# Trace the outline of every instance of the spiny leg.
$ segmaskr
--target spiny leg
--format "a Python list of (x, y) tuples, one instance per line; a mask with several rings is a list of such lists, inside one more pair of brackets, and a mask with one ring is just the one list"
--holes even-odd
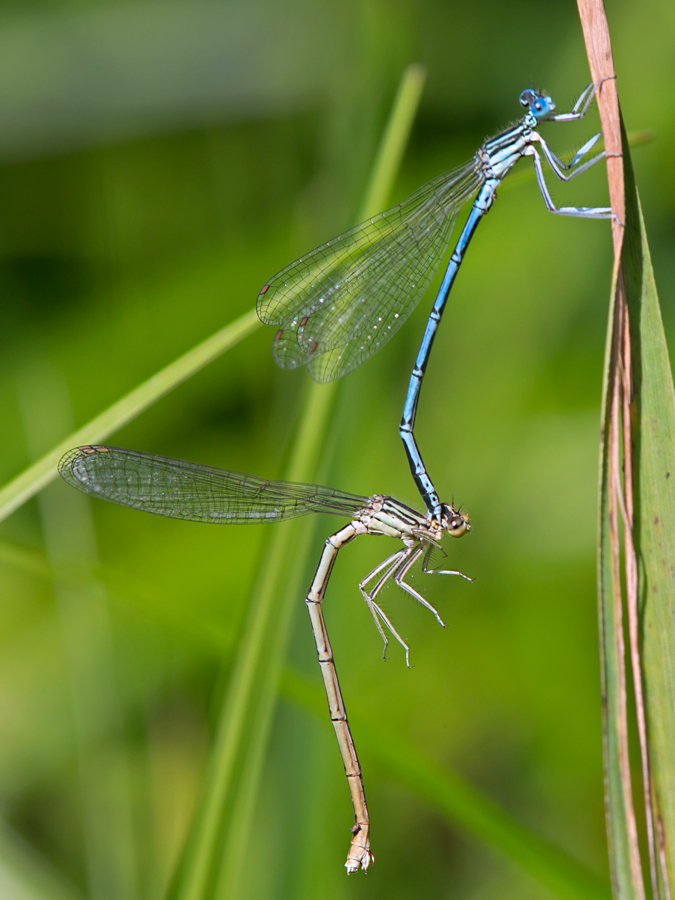
[[(374, 604), (371, 595), (366, 589), (369, 582), (384, 569), (388, 567), (394, 569), (402, 552), (403, 551), (399, 550), (381, 563), (364, 578), (359, 585), (360, 590), (373, 619), (384, 644), (383, 656), (386, 660), (386, 651), (388, 644), (388, 640), (380, 624), (378, 616), (381, 616), (390, 628), (390, 624), (377, 604)], [(391, 575), (390, 571), (381, 579), (384, 583)], [(372, 595), (374, 597), (379, 589), (377, 586)]]
[(436, 609), (420, 594), (417, 591), (404, 581), (405, 576), (423, 552), (423, 547), (418, 547), (415, 552), (410, 558), (402, 562), (398, 569), (393, 575), (394, 582), (433, 614), (439, 624), (444, 628), (445, 625)]
[[(406, 666), (410, 669), (410, 649), (407, 643), (402, 638), (379, 605), (372, 600), (369, 600), (373, 608), (381, 618), (397, 641), (401, 644), (405, 652)], [(385, 636), (385, 645), (383, 649), (383, 659), (386, 660), (386, 648), (388, 644), (388, 641)]]
[(582, 164), (577, 165), (599, 138), (601, 134), (599, 133), (592, 137), (575, 155), (569, 164), (565, 164), (555, 155), (541, 135), (535, 132), (531, 139), (540, 144), (543, 153), (557, 178), (564, 182), (568, 182), (589, 169), (606, 156), (604, 150)]
[(613, 214), (610, 208), (563, 207), (557, 208), (554, 203), (551, 197), (546, 184), (543, 172), (541, 157), (534, 146), (531, 144), (526, 155), (531, 155), (533, 159), (538, 184), (547, 209), (552, 213), (562, 215), (590, 218), (612, 218)]
[[(379, 632), (383, 640), (383, 659), (386, 659), (386, 652), (389, 641), (379, 622), (380, 618), (392, 635), (401, 645), (404, 649), (406, 654), (406, 665), (410, 668), (409, 657), (409, 647), (400, 635), (384, 612), (374, 599), (399, 566), (402, 558), (408, 556), (412, 548), (403, 548), (378, 565), (359, 585), (363, 597)], [(366, 589), (368, 583), (385, 568), (388, 569), (369, 593)]]
[(452, 575), (460, 576), (473, 584), (473, 579), (458, 570), (452, 570), (432, 569), (428, 568), (428, 564), (432, 552), (434, 548), (430, 546), (425, 553), (422, 566), (422, 569), (425, 574)]
[(586, 114), (593, 98), (602, 84), (606, 81), (616, 79), (615, 75), (605, 77), (596, 82), (591, 82), (582, 92), (572, 109), (570, 113), (560, 113), (549, 118), (548, 121), (554, 121), (558, 122), (565, 121), (577, 121), (583, 118)]
[(532, 139), (539, 143), (545, 156), (555, 175), (563, 182), (568, 182), (590, 168), (606, 156), (605, 150), (601, 151), (589, 160), (579, 165), (581, 160), (600, 137), (600, 132), (592, 137), (575, 155), (569, 164), (565, 164), (556, 156), (542, 137), (535, 132)]

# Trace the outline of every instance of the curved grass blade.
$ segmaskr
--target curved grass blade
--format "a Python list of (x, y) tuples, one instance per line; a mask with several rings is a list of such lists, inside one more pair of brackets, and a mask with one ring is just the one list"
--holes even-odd
[(68, 436), (40, 459), (7, 484), (0, 491), (0, 521), (5, 519), (57, 476), (57, 465), (62, 456), (74, 446), (100, 442), (131, 421), (176, 387), (245, 338), (260, 324), (255, 313), (251, 311), (233, 322), (161, 370), (86, 424)]
[[(217, 733), (202, 796), (169, 896), (174, 900), (212, 900), (242, 896), (242, 868), (263, 767), (292, 612), (302, 594), (302, 582), (314, 528), (311, 520), (282, 523), (274, 529), (265, 553), (265, 562), (252, 594), (246, 626), (218, 724)], [(384, 205), (410, 132), (424, 80), (424, 71), (418, 66), (411, 66), (404, 73), (375, 166), (367, 199), (375, 208)], [(311, 386), (286, 476), (291, 481), (311, 481), (321, 453), (336, 387)], [(371, 189), (374, 184), (381, 186), (379, 195)], [(371, 208), (360, 211), (363, 217), (373, 212)], [(287, 563), (292, 548), (293, 563)]]
[[(650, 866), (654, 897), (668, 900), (675, 875), (675, 854), (671, 846), (675, 837), (675, 770), (671, 753), (675, 738), (675, 626), (675, 575), (671, 566), (675, 555), (675, 485), (670, 481), (675, 472), (675, 393), (647, 240), (628, 150), (625, 143), (626, 197), (626, 230), (621, 262), (627, 315), (624, 326), (613, 316), (612, 350), (607, 365), (606, 440), (601, 493), (601, 627), (604, 685), (607, 698), (605, 733), (608, 776), (610, 858), (618, 897), (645, 897), (630, 783), (631, 761), (629, 755), (626, 680), (625, 616), (629, 622), (630, 650), (645, 797), (645, 829), (650, 839)], [(624, 554), (638, 563), (633, 580), (628, 568), (625, 584), (635, 581), (635, 612), (631, 608), (630, 593), (624, 610), (619, 566), (618, 514), (633, 527), (627, 528)], [(619, 440), (621, 428), (624, 436), (623, 457), (632, 482), (634, 505), (632, 517), (610, 474), (611, 453), (615, 456), (614, 469), (620, 469)], [(621, 368), (630, 374), (630, 381), (620, 390), (612, 384), (612, 372)], [(623, 330), (630, 357), (618, 365)], [(628, 421), (630, 438), (625, 437)]]
[(675, 765), (673, 754), (675, 743), (675, 554), (675, 390), (643, 218), (628, 154), (626, 157), (627, 219), (632, 225), (627, 230), (623, 253), (633, 372), (631, 414), (633, 429), (633, 480), (635, 495), (633, 539), (640, 570), (639, 589), (640, 632), (645, 723), (642, 753), (643, 774), (649, 794), (646, 804), (655, 845), (656, 880), (655, 893), (659, 898), (669, 899), (675, 890)]
[[(624, 264), (622, 248), (635, 228), (635, 219), (627, 220), (624, 161), (629, 153), (622, 128), (608, 24), (602, 0), (577, 0), (593, 81), (600, 84), (597, 101), (605, 140), (609, 193), (613, 212), (612, 229), (614, 260), (604, 372), (600, 452), (598, 563), (598, 605), (603, 713), (603, 743), (605, 774), (606, 815), (610, 867), (614, 896), (627, 900), (645, 900), (645, 886), (631, 776), (624, 623), (624, 585), (639, 730), (642, 736), (642, 687), (637, 636), (637, 583), (633, 533), (633, 492), (630, 399), (631, 362)], [(619, 520), (622, 513), (624, 524), (624, 553), (622, 561)], [(648, 828), (650, 857), (653, 861), (652, 831)]]
[(600, 662), (603, 705), (603, 739), (605, 774), (606, 812), (610, 867), (615, 896), (627, 900), (643, 900), (645, 895), (639, 854), (628, 750), (628, 731), (625, 627), (619, 549), (619, 514), (615, 481), (612, 474), (619, 467), (619, 396), (613, 372), (617, 369), (616, 289), (614, 280), (608, 332), (604, 380), (603, 420), (601, 433), (600, 462), (598, 571), (598, 608), (600, 643)]
[[(610, 189), (619, 199), (619, 220), (614, 223), (615, 254), (622, 253), (615, 272), (605, 370), (601, 464), (599, 589), (603, 686), (607, 701), (604, 718), (610, 858), (615, 896), (640, 900), (645, 896), (643, 868), (632, 797), (626, 662), (630, 660), (635, 698), (635, 723), (638, 736), (652, 895), (659, 900), (670, 900), (675, 872), (675, 768), (672, 751), (675, 734), (675, 576), (675, 489), (670, 479), (675, 466), (675, 393), (647, 242), (626, 136), (613, 87), (608, 94), (615, 102), (600, 107), (609, 150), (616, 150), (608, 160)], [(612, 60), (604, 8), (598, 0), (579, 0), (593, 76), (612, 75), (601, 68)], [(623, 616), (627, 619), (629, 654), (625, 649)], [(624, 524), (623, 549), (619, 537), (619, 512)]]
[[(109, 595), (103, 583), (93, 575), (97, 554), (91, 508), (86, 498), (70, 490), (65, 497), (58, 491), (45, 491), (37, 498), (46, 557), (54, 573), (76, 559), (81, 570), (89, 570), (86, 582), (51, 578), (51, 589), (64, 659), (71, 715), (65, 718), (63, 739), (71, 746), (75, 776), (71, 796), (82, 825), (82, 847), (87, 893), (91, 898), (123, 898), (127, 900), (139, 899), (140, 861), (134, 833), (129, 744), (124, 725), (124, 705), (116, 664), (114, 629)], [(36, 455), (72, 423), (66, 386), (50, 366), (40, 362), (19, 372), (18, 393), (27, 445), (32, 455)]]
[(0, 820), (0, 882), (4, 896), (13, 900), (85, 900), (84, 894), (61, 873), (30, 844), (6, 824), (4, 820)]

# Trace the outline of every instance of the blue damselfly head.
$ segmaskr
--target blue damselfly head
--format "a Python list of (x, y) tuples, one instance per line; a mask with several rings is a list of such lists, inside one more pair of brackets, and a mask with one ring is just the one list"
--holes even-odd
[(544, 120), (551, 116), (555, 110), (555, 105), (551, 98), (532, 89), (527, 89), (520, 94), (520, 101), (521, 105), (527, 108), (537, 120)]
[(456, 510), (452, 505), (442, 504), (441, 506), (442, 510), (441, 523), (451, 536), (456, 537), (460, 537), (467, 533), (471, 528), (468, 515)]

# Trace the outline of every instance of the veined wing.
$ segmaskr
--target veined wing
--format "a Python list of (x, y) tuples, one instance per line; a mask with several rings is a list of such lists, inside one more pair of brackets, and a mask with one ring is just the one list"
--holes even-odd
[(475, 160), (438, 177), (419, 189), (400, 204), (364, 222), (321, 246), (283, 269), (261, 290), (257, 304), (259, 317), (266, 324), (280, 326), (273, 341), (273, 357), (282, 368), (293, 368), (306, 364), (312, 378), (319, 382), (329, 382), (346, 374), (375, 353), (398, 329), (408, 317), (427, 288), (448, 248), (454, 224), (461, 209), (482, 184), (483, 178)]
[(334, 513), (353, 516), (369, 503), (369, 499), (323, 486), (268, 480), (226, 470), (119, 448), (99, 446), (84, 446), (69, 451), (59, 462), (59, 473), (69, 484), (94, 497), (155, 514), (180, 519), (220, 524), (229, 523), (276, 522), (314, 512)]

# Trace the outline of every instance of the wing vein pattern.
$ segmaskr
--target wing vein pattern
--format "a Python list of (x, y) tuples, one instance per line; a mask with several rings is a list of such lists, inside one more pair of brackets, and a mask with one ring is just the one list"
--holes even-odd
[(178, 519), (212, 523), (276, 522), (316, 512), (355, 516), (368, 504), (369, 498), (323, 486), (270, 480), (227, 470), (120, 448), (96, 446), (86, 446), (69, 451), (59, 463), (59, 473), (69, 484), (94, 497), (155, 514)]
[(453, 229), (460, 211), (485, 180), (475, 158), (468, 163), (437, 177), (416, 191), (399, 205), (383, 212), (324, 244), (280, 271), (261, 291), (257, 305), (259, 316), (264, 324), (280, 326), (273, 341), (273, 354), (278, 365), (285, 369), (307, 365), (311, 378), (324, 384), (341, 377), (357, 367), (382, 347), (407, 319), (425, 292), (449, 247)]

